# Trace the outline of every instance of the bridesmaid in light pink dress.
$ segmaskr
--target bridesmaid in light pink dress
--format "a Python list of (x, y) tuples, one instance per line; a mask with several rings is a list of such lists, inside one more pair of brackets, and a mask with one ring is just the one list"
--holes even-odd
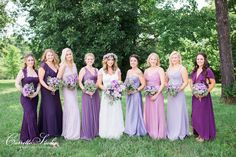
[(146, 96), (146, 99), (144, 109), (144, 118), (146, 129), (150, 137), (154, 139), (165, 139), (166, 137), (166, 124), (164, 106), (164, 97), (162, 93), (162, 91), (164, 87), (165, 75), (164, 71), (160, 66), (160, 62), (159, 57), (156, 53), (152, 53), (148, 56), (147, 63), (150, 67), (145, 70), (144, 75), (146, 82), (146, 86), (155, 86), (158, 90), (156, 94), (152, 96)]
[[(78, 103), (77, 92), (77, 88), (69, 88), (65, 86), (63, 88), (64, 104), (63, 109), (63, 125), (62, 136), (67, 140), (76, 140), (80, 138), (80, 115)], [(73, 78), (77, 83), (78, 79), (78, 75), (76, 66), (73, 60), (73, 55), (71, 49), (67, 48), (66, 48), (62, 50), (61, 61), (59, 72), (57, 77), (62, 79), (64, 81), (68, 81), (68, 77)]]

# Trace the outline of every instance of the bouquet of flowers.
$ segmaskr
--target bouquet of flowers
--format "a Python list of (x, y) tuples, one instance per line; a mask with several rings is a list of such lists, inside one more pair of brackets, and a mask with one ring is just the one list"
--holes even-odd
[(63, 81), (63, 85), (68, 88), (73, 90), (74, 89), (76, 88), (77, 84), (78, 78), (77, 74), (73, 74), (68, 76), (67, 75), (66, 80)]
[(112, 101), (119, 100), (122, 98), (122, 91), (126, 90), (125, 89), (125, 87), (121, 81), (119, 81), (113, 80), (110, 85), (109, 85), (105, 91), (105, 93), (109, 98), (111, 101), (112, 104), (114, 102)]
[(155, 95), (158, 91), (158, 89), (154, 86), (146, 86), (144, 89), (144, 95), (147, 96), (151, 96)]
[(29, 96), (31, 95), (35, 92), (34, 85), (35, 84), (31, 83), (29, 84), (25, 84), (22, 89), (23, 96), (26, 96), (24, 97)]
[(169, 84), (167, 87), (167, 91), (166, 91), (168, 95), (174, 97), (178, 94), (180, 86), (180, 85)]
[(132, 79), (128, 78), (127, 78), (124, 83), (125, 87), (127, 91), (132, 91), (136, 90), (136, 87), (134, 85), (134, 81)]
[(84, 90), (88, 92), (92, 92), (92, 93), (96, 91), (97, 88), (96, 85), (93, 80), (86, 80), (84, 83), (84, 87), (85, 89)]
[[(49, 87), (53, 88), (54, 91), (58, 90), (60, 86), (61, 82), (57, 77), (50, 77), (50, 75), (47, 79), (47, 83)], [(52, 92), (53, 96), (55, 93), (56, 92)]]
[(192, 90), (192, 94), (196, 96), (200, 96), (203, 97), (208, 95), (208, 90), (206, 85), (202, 83), (195, 83), (193, 86)]

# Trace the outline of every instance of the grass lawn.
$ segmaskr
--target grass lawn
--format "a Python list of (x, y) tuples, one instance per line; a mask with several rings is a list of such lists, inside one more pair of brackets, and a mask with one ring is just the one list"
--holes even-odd
[[(0, 157), (9, 157), (14, 156), (24, 157), (39, 156), (50, 157), (61, 156), (65, 157), (76, 156), (108, 156), (106, 157), (115, 156), (121, 157), (128, 156), (145, 156), (186, 157), (236, 157), (236, 105), (226, 105), (219, 102), (220, 92), (220, 84), (215, 88), (212, 93), (217, 131), (216, 140), (210, 142), (198, 143), (193, 136), (191, 136), (182, 141), (154, 140), (147, 136), (143, 137), (129, 137), (124, 134), (120, 140), (110, 140), (102, 139), (98, 137), (91, 141), (84, 141), (80, 140), (76, 141), (67, 141), (62, 138), (57, 138), (56, 141), (59, 142), (59, 147), (55, 148), (46, 144), (28, 145), (15, 144), (18, 142), (18, 137), (14, 138), (15, 142), (11, 140), (6, 143), (7, 140), (10, 135), (15, 134), (19, 135), (22, 119), (22, 108), (19, 102), (19, 94), (14, 86), (14, 82), (2, 80), (0, 83), (0, 151)], [(191, 92), (186, 88), (186, 92), (189, 115), (189, 120), (191, 121), (190, 117), (191, 109)], [(81, 93), (79, 93), (78, 101), (81, 107)], [(123, 111), (125, 115), (125, 102), (123, 99)]]

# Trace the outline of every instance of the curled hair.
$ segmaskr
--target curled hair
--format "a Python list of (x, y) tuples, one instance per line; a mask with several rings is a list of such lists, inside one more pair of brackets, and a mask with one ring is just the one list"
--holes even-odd
[(148, 57), (147, 59), (147, 63), (146, 63), (149, 68), (151, 66), (149, 62), (149, 61), (152, 56), (156, 57), (157, 61), (157, 64), (155, 65), (160, 66), (160, 59), (157, 53), (156, 52), (152, 52)]
[(169, 68), (173, 66), (172, 61), (171, 63), (171, 59), (173, 55), (177, 55), (179, 59), (179, 63), (181, 66), (182, 62), (182, 58), (181, 55), (178, 51), (174, 51), (170, 54), (169, 59)]
[(210, 67), (210, 66), (207, 59), (207, 55), (205, 53), (201, 52), (199, 52), (196, 57), (194, 63), (194, 68), (193, 72), (196, 72), (199, 67), (197, 63), (197, 58), (199, 55), (203, 56), (204, 60), (204, 63), (202, 69), (204, 74), (206, 71), (206, 69)]
[(109, 58), (112, 58), (114, 60), (114, 64), (112, 65), (112, 69), (114, 73), (118, 68), (117, 59), (118, 59), (116, 55), (113, 53), (107, 53), (107, 54), (103, 56), (103, 61), (102, 62), (103, 66), (103, 70), (107, 73), (108, 71), (108, 67), (107, 62)]
[(47, 53), (51, 52), (52, 53), (54, 57), (53, 60), (53, 64), (58, 67), (59, 63), (59, 59), (58, 56), (53, 49), (46, 49), (43, 54), (41, 60), (42, 62), (46, 62), (46, 57)]
[(129, 57), (129, 61), (131, 58), (135, 58), (138, 62), (139, 64), (140, 58), (138, 55), (134, 54), (133, 54)]
[(34, 60), (33, 70), (34, 68), (35, 70), (35, 63), (36, 61), (34, 55), (31, 53), (27, 54), (26, 54), (23, 59), (24, 61), (24, 65), (23, 69), (25, 69), (27, 66), (26, 62), (27, 62), (28, 57), (32, 57)]

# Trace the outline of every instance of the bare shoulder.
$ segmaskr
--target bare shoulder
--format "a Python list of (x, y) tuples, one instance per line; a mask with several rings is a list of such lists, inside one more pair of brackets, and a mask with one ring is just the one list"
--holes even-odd
[(158, 71), (162, 73), (164, 73), (164, 69), (162, 67), (158, 67)]
[(138, 76), (139, 75), (143, 75), (143, 73), (139, 68), (137, 71)]

